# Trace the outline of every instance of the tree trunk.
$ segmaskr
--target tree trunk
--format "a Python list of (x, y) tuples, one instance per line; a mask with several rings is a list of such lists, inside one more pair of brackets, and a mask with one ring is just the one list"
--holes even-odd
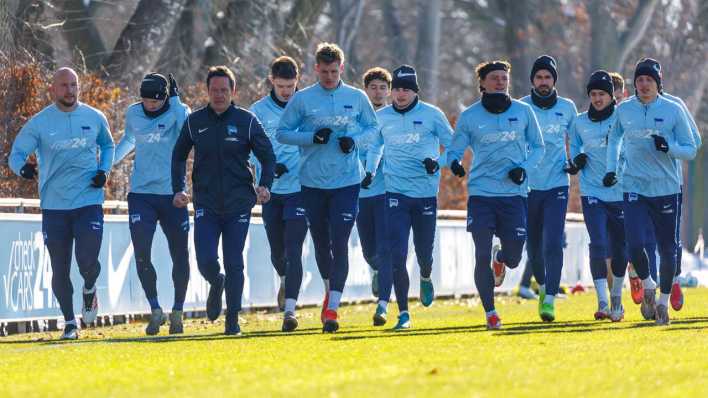
[(416, 64), (419, 83), (421, 85), (422, 93), (429, 102), (437, 102), (438, 90), (438, 73), (440, 49), (441, 0), (426, 0), (424, 2), (419, 20), (418, 35), (418, 44), (416, 54)]
[(80, 52), (79, 57), (74, 57), (75, 60), (80, 60), (88, 70), (94, 71), (100, 67), (102, 59), (106, 56), (106, 49), (87, 7), (84, 4), (84, 0), (65, 0), (60, 7), (60, 17), (65, 21), (61, 30), (67, 42), (70, 51), (78, 50)]
[(394, 65), (399, 65), (405, 63), (410, 63), (407, 43), (404, 36), (401, 22), (397, 11), (393, 1), (387, 1), (382, 4), (384, 25), (388, 42), (393, 44), (390, 49)]
[(168, 41), (184, 8), (187, 0), (141, 0), (134, 14), (121, 34), (112, 53), (103, 63), (105, 73), (107, 77), (115, 81), (121, 80), (130, 81), (140, 77), (154, 68), (160, 56), (160, 49), (167, 45), (172, 45)]
[(529, 10), (527, 1), (519, 1), (507, 0), (499, 3), (502, 13), (506, 22), (504, 26), (504, 34), (505, 52), (509, 55), (509, 60), (512, 65), (511, 85), (510, 89), (512, 96), (521, 97), (527, 94), (529, 90), (529, 82), (527, 78), (530, 72), (531, 64), (527, 50), (530, 40), (530, 31)]

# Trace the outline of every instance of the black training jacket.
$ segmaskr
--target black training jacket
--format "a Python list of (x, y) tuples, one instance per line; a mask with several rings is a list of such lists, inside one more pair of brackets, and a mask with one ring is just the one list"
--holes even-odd
[(206, 208), (220, 214), (228, 214), (252, 209), (256, 202), (254, 177), (249, 166), (249, 157), (251, 150), (262, 165), (261, 178), (258, 185), (270, 188), (273, 182), (275, 157), (271, 143), (258, 119), (249, 111), (232, 104), (223, 114), (217, 115), (209, 105), (190, 114), (183, 126), (173, 151), (171, 168), (172, 178), (172, 188), (175, 193), (185, 190), (186, 161), (190, 151), (194, 147), (194, 160), (192, 178), (193, 201), (195, 208)]

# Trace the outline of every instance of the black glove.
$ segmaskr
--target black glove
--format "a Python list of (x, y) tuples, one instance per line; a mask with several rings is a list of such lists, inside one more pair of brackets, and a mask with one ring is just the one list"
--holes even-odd
[(516, 167), (516, 168), (511, 169), (508, 174), (509, 177), (515, 184), (520, 185), (524, 182), (526, 178), (526, 174), (524, 169), (520, 167)]
[(571, 175), (576, 175), (580, 170), (572, 161), (568, 161), (567, 165), (565, 166), (563, 170), (567, 173)]
[(371, 172), (366, 172), (366, 176), (364, 178), (361, 183), (361, 188), (366, 189), (368, 189), (372, 182), (373, 178), (373, 177)]
[(572, 162), (577, 168), (579, 170), (583, 169), (586, 166), (588, 157), (585, 153), (580, 153), (574, 158)]
[(430, 158), (425, 158), (422, 162), (424, 165), (427, 173), (431, 175), (436, 173), (439, 169), (439, 164), (437, 161)]
[(92, 180), (91, 186), (95, 188), (100, 188), (104, 187), (107, 180), (106, 173), (102, 170), (98, 170)]
[(332, 130), (328, 128), (321, 128), (314, 133), (313, 140), (314, 144), (327, 144), (329, 140), (329, 138), (332, 132)]
[(37, 174), (36, 165), (35, 165), (31, 163), (25, 163), (25, 165), (21, 168), (20, 173), (21, 177), (22, 177), (29, 180), (33, 180), (36, 176)]
[(653, 137), (656, 150), (662, 152), (667, 153), (669, 149), (669, 147), (668, 143), (665, 138), (659, 135), (655, 134), (651, 136)]
[(614, 185), (618, 182), (616, 177), (616, 173), (614, 172), (608, 172), (603, 178), (603, 185), (606, 187), (610, 187)]
[(173, 74), (170, 73), (168, 76), (169, 82), (169, 97), (172, 97), (179, 96), (180, 92), (176, 81), (174, 78)]
[(462, 166), (458, 160), (454, 160), (451, 165), (450, 168), (453, 174), (461, 178), (465, 176), (466, 174), (464, 167)]
[(340, 149), (346, 154), (351, 153), (353, 150), (355, 146), (355, 142), (354, 141), (351, 137), (347, 136), (343, 136), (338, 138)]
[(274, 176), (275, 178), (279, 178), (284, 174), (288, 172), (289, 172), (289, 170), (284, 164), (280, 163), (276, 163), (274, 169)]

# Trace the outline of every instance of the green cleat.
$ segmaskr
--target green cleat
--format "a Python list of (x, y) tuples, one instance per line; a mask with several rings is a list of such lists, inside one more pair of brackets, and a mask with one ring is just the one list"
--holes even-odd
[(538, 311), (540, 317), (540, 315), (542, 310), (542, 306), (544, 302), (546, 296), (545, 291), (545, 287), (539, 287), (538, 300), (539, 298), (538, 307)]
[(434, 298), (434, 288), (432, 280), (422, 280), (421, 278), (420, 285), (420, 298), (422, 306), (428, 307), (432, 305)]
[(541, 306), (539, 314), (541, 318), (544, 322), (553, 322), (555, 319), (554, 308), (554, 304), (548, 303), (543, 303)]

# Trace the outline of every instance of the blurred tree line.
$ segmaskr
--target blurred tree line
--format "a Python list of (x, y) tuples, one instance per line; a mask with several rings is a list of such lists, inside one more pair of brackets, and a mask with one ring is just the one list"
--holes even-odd
[[(512, 64), (512, 96), (521, 97), (530, 91), (529, 70), (536, 56), (546, 53), (555, 57), (559, 65), (558, 94), (574, 99), (580, 111), (587, 110), (586, 79), (593, 70), (601, 68), (622, 73), (627, 79), (630, 95), (634, 63), (642, 56), (653, 56), (664, 65), (664, 89), (684, 99), (695, 116), (702, 132), (708, 125), (708, 2), (704, 0), (387, 0), (285, 0), (276, 2), (264, 0), (1, 0), (0, 5), (0, 131), (1, 138), (0, 197), (36, 195), (36, 188), (12, 176), (7, 167), (6, 157), (13, 139), (26, 119), (50, 101), (45, 89), (52, 69), (69, 64), (82, 72), (83, 100), (106, 111), (116, 140), (122, 135), (123, 111), (137, 96), (140, 79), (148, 70), (175, 74), (185, 91), (184, 98), (194, 109), (206, 103), (202, 80), (206, 66), (227, 64), (236, 72), (239, 103), (246, 107), (269, 90), (266, 79), (270, 60), (281, 53), (291, 55), (302, 64), (304, 86), (313, 82), (313, 47), (322, 40), (338, 42), (347, 55), (345, 80), (361, 86), (361, 74), (370, 67), (379, 65), (392, 69), (404, 62), (416, 66), (422, 88), (420, 97), (441, 107), (453, 122), (461, 110), (479, 98), (473, 69), (478, 62), (491, 59), (509, 59)], [(702, 149), (696, 159), (688, 164), (685, 185), (685, 233), (692, 238), (699, 227), (708, 227), (708, 158)], [(466, 186), (445, 170), (440, 195), (441, 208), (465, 208)], [(112, 178), (108, 196), (123, 200), (126, 194), (130, 161), (120, 164)], [(572, 182), (570, 211), (580, 211), (576, 180)]]

